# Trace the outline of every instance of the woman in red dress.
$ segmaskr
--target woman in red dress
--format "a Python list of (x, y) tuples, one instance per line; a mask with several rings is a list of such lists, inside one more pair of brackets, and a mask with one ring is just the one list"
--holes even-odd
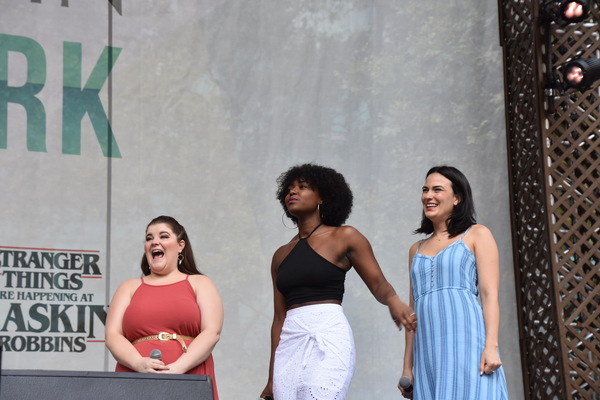
[[(210, 279), (199, 272), (196, 266), (190, 242), (184, 228), (173, 217), (159, 216), (147, 225), (144, 251), (141, 266), (144, 277), (127, 280), (115, 292), (109, 308), (106, 323), (106, 344), (117, 362), (116, 372), (134, 372), (208, 375), (212, 379), (214, 399), (218, 400), (212, 351), (219, 339), (223, 321), (223, 307), (218, 291)], [(150, 357), (152, 350), (160, 350), (161, 359)]]

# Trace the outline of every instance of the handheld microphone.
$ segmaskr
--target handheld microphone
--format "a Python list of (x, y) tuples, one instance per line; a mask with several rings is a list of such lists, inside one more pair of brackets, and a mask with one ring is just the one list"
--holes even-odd
[(153, 349), (150, 354), (150, 358), (160, 360), (162, 360), (162, 355), (161, 351), (157, 349)]
[(407, 376), (402, 376), (399, 381), (399, 386), (403, 388), (404, 390), (408, 392), (412, 392), (413, 390), (413, 386), (411, 382), (410, 378), (406, 377)]

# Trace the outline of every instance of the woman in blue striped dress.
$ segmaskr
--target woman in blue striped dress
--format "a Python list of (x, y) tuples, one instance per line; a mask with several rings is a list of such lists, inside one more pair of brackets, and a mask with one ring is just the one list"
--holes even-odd
[(456, 167), (440, 166), (429, 169), (422, 191), (423, 216), (420, 228), (415, 233), (429, 234), (427, 238), (412, 245), (409, 254), (409, 268), (411, 280), (411, 304), (417, 315), (419, 326), (416, 333), (406, 332), (406, 346), (403, 372), (413, 383), (413, 391), (408, 391), (399, 386), (404, 397), (416, 400), (508, 400), (505, 377), (498, 350), (499, 310), (498, 296), (500, 279), (498, 249), (492, 234), (485, 226), (476, 224), (473, 200), (470, 186), (465, 176)]

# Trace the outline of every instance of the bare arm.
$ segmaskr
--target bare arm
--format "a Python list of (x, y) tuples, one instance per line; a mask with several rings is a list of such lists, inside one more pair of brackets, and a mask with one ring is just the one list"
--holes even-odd
[(352, 227), (348, 226), (342, 228), (341, 234), (343, 239), (347, 244), (348, 251), (347, 256), (350, 262), (376, 299), (381, 303), (388, 306), (391, 315), (394, 321), (400, 330), (405, 326), (409, 330), (414, 331), (416, 328), (416, 317), (413, 312), (412, 308), (400, 300), (394, 289), (385, 277), (375, 257), (371, 246), (369, 242), (359, 231)]
[[(405, 345), (403, 369), (402, 376), (405, 376), (409, 378), (414, 382), (413, 368), (414, 362), (414, 332), (407, 331), (405, 334)], [(409, 251), (408, 270), (408, 275), (410, 280), (410, 272), (412, 265), (412, 260), (418, 247), (418, 242), (411, 246)], [(411, 280), (409, 289), (410, 295), (410, 307), (414, 310), (414, 300), (412, 294), (412, 282)], [(405, 398), (412, 398), (412, 392), (406, 392), (402, 387), (398, 386)]]
[(108, 348), (117, 362), (137, 372), (157, 372), (157, 370), (168, 369), (161, 360), (154, 360), (147, 357), (142, 357), (138, 351), (124, 335), (122, 327), (123, 318), (125, 311), (129, 305), (132, 295), (142, 282), (138, 279), (128, 280), (121, 284), (115, 293), (111, 302), (107, 315), (105, 331), (105, 343)]
[(273, 322), (271, 328), (271, 351), (269, 367), (268, 381), (260, 396), (262, 398), (269, 396), (273, 397), (273, 368), (275, 351), (279, 343), (281, 333), (286, 314), (286, 309), (285, 300), (283, 296), (276, 286), (277, 271), (284, 257), (284, 252), (282, 247), (274, 254), (271, 265), (271, 274), (274, 296), (274, 313)]
[(500, 280), (498, 248), (492, 234), (489, 229), (482, 225), (475, 225), (472, 229), (472, 236), (474, 253), (476, 258), (480, 295), (486, 332), (485, 346), (481, 357), (480, 368), (480, 374), (491, 373), (502, 365), (498, 352), (498, 338), (500, 315), (498, 297)]
[(220, 338), (224, 317), (223, 305), (219, 294), (213, 282), (207, 277), (203, 275), (192, 275), (188, 278), (196, 293), (196, 300), (202, 316), (201, 323), (201, 332), (190, 344), (187, 351), (180, 356), (176, 361), (168, 365), (169, 370), (163, 372), (168, 373), (183, 374), (205, 361), (209, 357)]

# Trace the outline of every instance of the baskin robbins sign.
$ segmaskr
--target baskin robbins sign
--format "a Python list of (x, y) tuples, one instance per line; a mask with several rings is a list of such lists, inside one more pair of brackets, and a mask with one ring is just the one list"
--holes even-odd
[(43, 249), (0, 246), (0, 316), (0, 340), (4, 352), (37, 352), (80, 353), (86, 351), (89, 342), (103, 342), (106, 311), (103, 301), (96, 303), (97, 288), (104, 286), (102, 272), (99, 264), (101, 256), (99, 251), (88, 250)]

